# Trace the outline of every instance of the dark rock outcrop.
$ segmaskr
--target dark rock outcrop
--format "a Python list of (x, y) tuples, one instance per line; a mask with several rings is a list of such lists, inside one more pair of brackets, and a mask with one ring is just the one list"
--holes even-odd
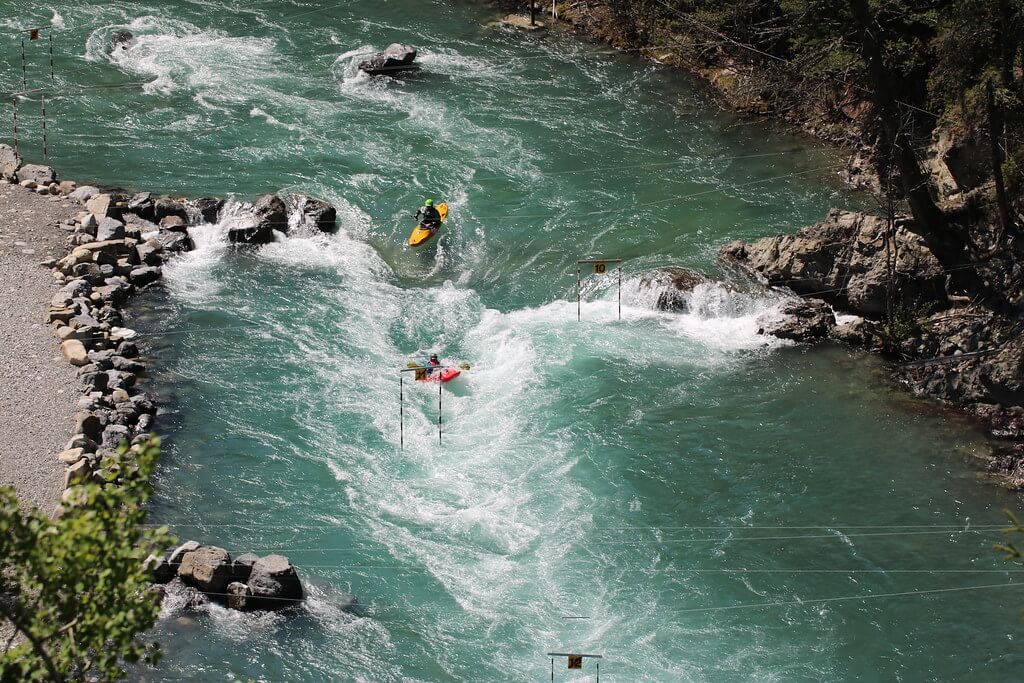
[(820, 301), (794, 299), (784, 303), (780, 311), (781, 315), (762, 316), (758, 321), (760, 326), (759, 333), (799, 342), (809, 342), (818, 341), (828, 338), (835, 327), (835, 317), (828, 305)]
[(418, 52), (413, 47), (397, 43), (393, 43), (383, 51), (364, 61), (359, 64), (359, 69), (369, 74), (378, 75), (418, 69), (414, 62)]
[(136, 194), (129, 199), (126, 206), (126, 211), (148, 221), (152, 221), (155, 216), (155, 202), (152, 197), (152, 194), (148, 192), (142, 192)]
[(337, 231), (337, 211), (333, 206), (321, 200), (302, 195), (295, 197), (295, 206), (299, 216), (300, 224), (312, 227), (324, 233), (333, 233)]
[(239, 223), (228, 230), (228, 239), (232, 242), (242, 244), (266, 244), (274, 241), (274, 231), (287, 232), (289, 227), (287, 207), (281, 198), (276, 195), (265, 195), (258, 200), (252, 209), (251, 216), (243, 219)]
[(213, 197), (207, 197), (191, 200), (186, 203), (186, 210), (193, 215), (193, 221), (213, 224), (218, 222), (222, 210), (225, 204), (225, 200)]
[[(799, 230), (796, 234), (764, 238), (749, 244), (734, 242), (722, 248), (721, 255), (724, 260), (762, 278), (769, 285), (786, 287), (801, 295), (815, 296), (832, 304), (838, 309), (875, 319), (885, 312), (888, 277), (884, 239), (886, 223), (882, 217), (832, 210), (823, 222)], [(896, 225), (893, 249), (894, 285), (902, 300), (930, 304), (934, 310), (944, 308), (949, 304), (945, 289), (946, 275), (940, 263), (920, 236), (911, 231), (909, 219), (900, 219)]]

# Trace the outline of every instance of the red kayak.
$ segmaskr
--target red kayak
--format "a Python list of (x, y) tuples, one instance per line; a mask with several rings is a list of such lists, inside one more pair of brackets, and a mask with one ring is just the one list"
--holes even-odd
[(452, 367), (445, 367), (433, 371), (428, 374), (426, 372), (421, 378), (419, 372), (416, 373), (418, 381), (436, 381), (442, 383), (446, 383), (458, 377), (461, 373), (460, 369)]

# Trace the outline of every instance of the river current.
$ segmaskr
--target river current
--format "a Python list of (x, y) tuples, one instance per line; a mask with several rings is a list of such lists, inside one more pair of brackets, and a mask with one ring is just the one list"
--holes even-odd
[[(1011, 496), (979, 481), (968, 460), (988, 447), (970, 427), (941, 419), (891, 386), (877, 361), (845, 348), (799, 348), (758, 335), (757, 319), (780, 303), (713, 285), (697, 288), (689, 314), (659, 314), (636, 282), (641, 271), (668, 264), (717, 273), (716, 249), (728, 241), (792, 231), (821, 218), (830, 207), (864, 208), (871, 200), (846, 192), (837, 180), (840, 156), (759, 122), (724, 113), (684, 74), (562, 34), (524, 35), (487, 25), (497, 16), (484, 2), (354, 0), (344, 3), (194, 0), (95, 3), (70, 0), (18, 14), (7, 0), (0, 27), (53, 26), (55, 69), (51, 86), (46, 39), (27, 44), (27, 81), (46, 90), (50, 162), (66, 177), (191, 196), (217, 194), (245, 199), (280, 190), (319, 195), (339, 207), (340, 231), (332, 236), (299, 233), (259, 249), (231, 249), (222, 224), (193, 228), (197, 249), (166, 268), (166, 288), (142, 298), (136, 317), (163, 406), (164, 452), (154, 515), (181, 536), (240, 552), (287, 554), (310, 588), (306, 606), (295, 616), (237, 613), (215, 606), (192, 616), (168, 608), (155, 631), (166, 654), (158, 669), (133, 672), (146, 680), (387, 681), (538, 681), (550, 677), (549, 651), (602, 653), (601, 674), (609, 681), (1018, 680), (1021, 592), (992, 547)], [(404, 384), (404, 450), (399, 435), (399, 369), (431, 352), (473, 368), (443, 390), (443, 443), (437, 443), (437, 385)], [(419, 46), (422, 72), (395, 80), (359, 75), (358, 61), (396, 41)], [(452, 216), (436, 245), (415, 253), (403, 246), (412, 213), (426, 196), (449, 202)], [(576, 321), (576, 260), (623, 258), (622, 320), (615, 275), (584, 274), (582, 321)], [(22, 153), (41, 156), (38, 93), (18, 102)], [(21, 44), (9, 37), (1, 54), (3, 90), (21, 88)], [(559, 659), (554, 680), (592, 680), (594, 659), (578, 674)], [(132, 31), (138, 44), (111, 55), (109, 39), (118, 30)]]

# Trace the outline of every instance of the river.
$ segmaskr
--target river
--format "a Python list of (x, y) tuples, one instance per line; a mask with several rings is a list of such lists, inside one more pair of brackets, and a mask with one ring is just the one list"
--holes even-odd
[[(166, 442), (154, 515), (180, 535), (241, 552), (285, 553), (309, 585), (308, 603), (297, 616), (239, 613), (216, 607), (194, 616), (168, 610), (155, 631), (166, 657), (145, 680), (547, 681), (550, 650), (602, 653), (601, 674), (609, 681), (1018, 680), (1022, 594), (992, 547), (1011, 495), (979, 481), (968, 459), (988, 448), (980, 433), (929, 412), (890, 385), (878, 361), (845, 348), (797, 348), (758, 335), (756, 319), (779, 303), (717, 286), (700, 287), (688, 315), (659, 314), (636, 284), (639, 272), (676, 264), (717, 274), (716, 249), (728, 241), (794, 231), (838, 207), (863, 209), (871, 200), (845, 191), (836, 177), (842, 157), (765, 124), (722, 112), (686, 75), (561, 34), (524, 35), (486, 25), (496, 16), (483, 2), (354, 0), (334, 6), (311, 2), (188, 0), (95, 3), (72, 0), (0, 20), (6, 28), (54, 24), (55, 86), (47, 105), (51, 162), (67, 177), (184, 195), (222, 194), (248, 200), (264, 192), (301, 190), (337, 205), (342, 229), (334, 236), (300, 234), (253, 251), (229, 248), (221, 225), (193, 228), (197, 249), (166, 268), (166, 289), (143, 298), (136, 317), (166, 413), (159, 419)], [(443, 391), (443, 443), (438, 443), (436, 386), (404, 385), (404, 449), (399, 447), (399, 369), (431, 352), (473, 367)], [(359, 60), (394, 41), (418, 45), (423, 72), (398, 79), (371, 80), (356, 71)], [(451, 217), (437, 245), (414, 253), (403, 246), (415, 208), (428, 196), (451, 204)], [(599, 257), (624, 259), (622, 320), (618, 320), (616, 277), (585, 277), (581, 322), (576, 321), (576, 260)], [(23, 153), (41, 153), (37, 102), (20, 103)], [(45, 37), (27, 50), (29, 85), (49, 85)], [(12, 39), (3, 53), (3, 89), (20, 87), (20, 46)], [(111, 56), (108, 39), (117, 30), (132, 31), (138, 44)], [(585, 680), (596, 668), (573, 673), (559, 659), (555, 680)]]

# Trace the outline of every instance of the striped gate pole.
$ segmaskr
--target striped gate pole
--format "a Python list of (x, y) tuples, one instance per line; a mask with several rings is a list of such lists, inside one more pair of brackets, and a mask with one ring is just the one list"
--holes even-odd
[(12, 98), (13, 110), (13, 125), (14, 147), (16, 157), (20, 160), (19, 144), (18, 137), (17, 112), (17, 96)]
[(43, 155), (44, 161), (48, 161), (48, 146), (47, 129), (46, 108), (45, 95), (41, 95), (42, 130), (43, 138)]
[(27, 69), (26, 60), (25, 41), (23, 36), (21, 39), (21, 58), (23, 70), (23, 89), (27, 90)]

